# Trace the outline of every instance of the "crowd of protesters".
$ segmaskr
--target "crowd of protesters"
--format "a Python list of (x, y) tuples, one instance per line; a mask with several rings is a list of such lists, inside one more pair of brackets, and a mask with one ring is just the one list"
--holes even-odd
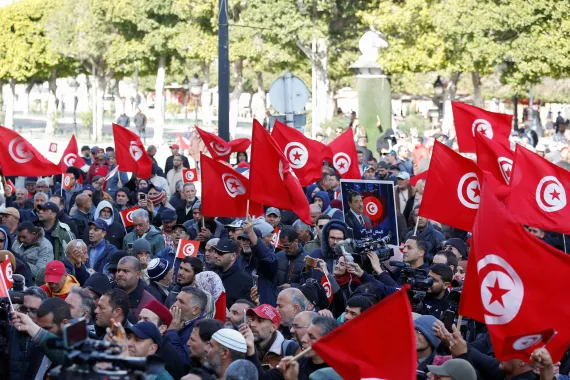
[[(154, 162), (151, 178), (138, 178), (130, 173), (117, 172), (110, 178), (104, 179), (117, 163), (112, 148), (82, 147), (82, 156), (89, 166), (80, 169), (71, 167), (66, 171), (72, 174), (71, 187), (62, 189), (60, 175), (49, 178), (4, 178), (20, 185), (0, 199), (0, 260), (10, 260), (16, 282), (24, 282), (23, 304), (15, 305), (8, 334), (7, 368), (3, 376), (10, 379), (44, 379), (51, 369), (65, 362), (65, 352), (46, 343), (52, 338), (62, 336), (64, 325), (77, 318), (86, 318), (90, 339), (110, 341), (122, 346), (122, 357), (159, 357), (165, 366), (161, 372), (147, 374), (150, 379), (334, 379), (341, 378), (313, 351), (297, 359), (292, 358), (344, 323), (348, 323), (405, 284), (407, 276), (399, 267), (380, 261), (374, 252), (367, 252), (358, 264), (336, 254), (334, 248), (343, 239), (354, 238), (369, 221), (362, 211), (362, 197), (354, 192), (349, 198), (350, 210), (342, 212), (340, 175), (324, 161), (321, 180), (306, 188), (313, 224), (300, 222), (294, 213), (267, 205), (264, 216), (233, 219), (203, 216), (195, 184), (182, 182), (181, 170), (191, 165), (175, 143), (164, 166), (154, 160), (155, 146), (147, 147)], [(418, 377), (461, 380), (490, 379), (553, 379), (555, 366), (546, 350), (538, 349), (528, 363), (518, 359), (497, 362), (485, 326), (468, 321), (460, 330), (445, 328), (445, 312), (453, 308), (449, 290), (460, 287), (465, 277), (471, 234), (418, 216), (425, 181), (409, 184), (415, 175), (427, 169), (434, 138), (456, 148), (455, 139), (442, 134), (412, 140), (403, 132), (379, 144), (377, 154), (367, 149), (365, 136), (356, 141), (362, 179), (393, 181), (400, 243), (392, 260), (401, 261), (433, 281), (419, 304), (414, 305)], [(561, 236), (529, 226), (529, 232), (561, 250), (564, 243)], [(180, 240), (200, 241), (199, 254), (182, 258), (176, 253)], [(564, 380), (570, 372), (570, 351), (561, 363), (556, 363), (557, 377)], [(248, 171), (248, 152), (239, 152), (235, 168), (240, 172)], [(121, 211), (138, 206), (132, 214), (133, 226), (125, 227)], [(325, 275), (332, 288), (331, 300), (322, 284)]]

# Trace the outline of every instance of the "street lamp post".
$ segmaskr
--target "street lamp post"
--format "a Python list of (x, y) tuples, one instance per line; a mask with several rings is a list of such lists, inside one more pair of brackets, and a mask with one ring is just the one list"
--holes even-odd
[(190, 81), (188, 77), (189, 76), (186, 76), (182, 83), (183, 84), (184, 92), (184, 104), (185, 120), (187, 120), (187, 114), (188, 94)]
[(199, 78), (197, 74), (194, 74), (193, 78), (189, 81), (190, 91), (190, 93), (193, 99), (194, 99), (195, 117), (194, 121), (197, 122), (197, 110), (199, 100), (201, 95), (202, 95), (202, 89), (203, 83)]
[(68, 80), (68, 84), (72, 89), (73, 87), (74, 95), (73, 116), (73, 122), (75, 135), (77, 135), (76, 110), (77, 112), (78, 99), (77, 92), (80, 85), (76, 78), (77, 77), (72, 77)]
[(434, 93), (437, 104), (440, 119), (441, 118), (443, 118), (443, 105), (444, 85), (439, 74), (436, 80), (433, 85), (434, 89)]

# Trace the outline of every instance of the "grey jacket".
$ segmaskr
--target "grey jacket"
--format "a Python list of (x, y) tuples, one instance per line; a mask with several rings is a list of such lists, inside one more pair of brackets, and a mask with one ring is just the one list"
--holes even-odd
[(52, 244), (45, 238), (43, 229), (41, 229), (33, 244), (25, 248), (17, 239), (12, 246), (12, 250), (23, 257), (28, 264), (34, 278), (42, 278), (46, 267), (49, 262), (54, 260), (54, 253)]
[[(151, 256), (154, 257), (160, 251), (165, 248), (165, 242), (163, 238), (161, 233), (155, 226), (151, 225), (149, 231), (144, 235), (144, 239), (148, 241), (151, 247)], [(136, 234), (135, 230), (131, 231), (133, 232), (128, 233), (125, 237), (123, 241), (123, 250), (128, 250), (128, 244), (133, 242), (139, 238)]]

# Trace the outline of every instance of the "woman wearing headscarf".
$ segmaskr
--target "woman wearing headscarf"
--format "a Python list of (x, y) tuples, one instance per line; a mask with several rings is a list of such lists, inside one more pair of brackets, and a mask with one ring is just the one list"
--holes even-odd
[[(214, 307), (213, 319), (215, 319), (225, 323), (226, 319), (226, 293), (221, 278), (215, 273), (211, 271), (205, 271), (197, 274), (195, 280), (195, 286), (211, 295), (213, 299)], [(209, 310), (205, 311), (207, 315)]]

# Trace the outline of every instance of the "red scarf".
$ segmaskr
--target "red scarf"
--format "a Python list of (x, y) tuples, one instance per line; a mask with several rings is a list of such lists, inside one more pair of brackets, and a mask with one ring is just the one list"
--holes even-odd
[(340, 287), (344, 287), (343, 286), (348, 284), (351, 282), (357, 286), (361, 285), (362, 283), (359, 277), (353, 276), (347, 272), (343, 275), (337, 276), (339, 275), (335, 275), (335, 279)]
[(152, 202), (154, 206), (158, 205), (165, 197), (165, 192), (163, 191), (158, 194), (158, 195), (153, 197), (149, 196), (148, 195), (148, 199)]

